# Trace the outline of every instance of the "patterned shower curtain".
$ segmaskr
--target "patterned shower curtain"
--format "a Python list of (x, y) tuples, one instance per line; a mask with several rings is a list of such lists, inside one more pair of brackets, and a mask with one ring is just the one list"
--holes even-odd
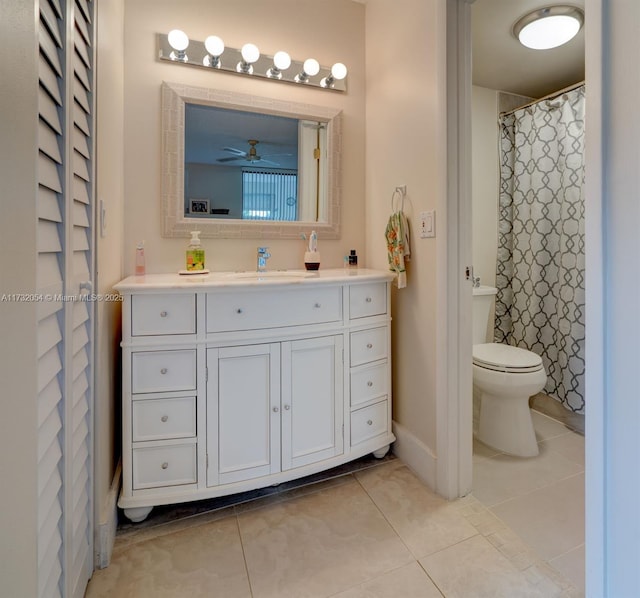
[(495, 341), (525, 348), (541, 355), (548, 377), (545, 393), (560, 401), (569, 410), (584, 414), (585, 331), (584, 322), (584, 148), (585, 88), (581, 86), (551, 100), (545, 100), (501, 117), (501, 160), (499, 210), (499, 234), (496, 285), (498, 289), (496, 301)]

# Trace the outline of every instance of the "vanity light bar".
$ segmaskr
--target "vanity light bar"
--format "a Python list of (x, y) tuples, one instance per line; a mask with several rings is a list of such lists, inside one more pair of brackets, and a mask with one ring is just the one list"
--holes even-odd
[[(303, 62), (291, 60), (285, 52), (277, 52), (275, 56), (262, 55), (254, 44), (247, 44), (241, 49), (226, 47), (218, 37), (213, 43), (207, 39), (209, 48), (224, 48), (218, 56), (212, 55), (205, 46), (205, 42), (191, 40), (181, 31), (175, 30), (167, 34), (157, 34), (159, 59), (179, 64), (243, 75), (321, 88), (333, 91), (345, 92), (347, 69), (341, 62), (329, 67), (320, 66), (316, 60), (311, 58)], [(169, 42), (170, 36), (174, 46)], [(176, 38), (179, 42), (176, 49)]]

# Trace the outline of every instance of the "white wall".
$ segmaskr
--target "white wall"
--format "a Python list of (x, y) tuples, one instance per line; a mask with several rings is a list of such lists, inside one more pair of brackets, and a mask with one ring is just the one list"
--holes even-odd
[(499, 170), (498, 147), (498, 110), (497, 103), (498, 91), (473, 85), (472, 98), (472, 198), (473, 224), (472, 228), (473, 242), (472, 253), (473, 257), (474, 275), (480, 277), (481, 284), (495, 286), (498, 229)]
[[(383, 269), (388, 268), (384, 232), (391, 209), (391, 195), (396, 186), (407, 185), (405, 209), (409, 217), (412, 239), (407, 288), (395, 291), (392, 298), (393, 336), (393, 418), (406, 432), (396, 448), (403, 454), (403, 448), (418, 447), (420, 465), (414, 464), (421, 475), (434, 483), (433, 463), (427, 463), (436, 450), (436, 239), (419, 239), (417, 225), (419, 212), (436, 208), (445, 191), (443, 132), (444, 128), (443, 81), (444, 56), (437, 43), (442, 39), (442, 23), (438, 22), (442, 0), (368, 0), (366, 4), (367, 102), (366, 224), (368, 265)], [(437, 230), (444, 230), (442, 221), (436, 217)]]
[[(3, 483), (0, 516), (0, 596), (37, 596), (37, 424), (36, 398), (38, 391), (34, 369), (37, 362), (37, 302), (0, 301), (0, 397), (4, 413), (0, 420), (0, 467)], [(33, 293), (36, 287), (36, 205), (37, 173), (36, 169), (37, 125), (37, 55), (34, 51), (37, 19), (33, 3), (0, 0), (0, 37), (12, 50), (13, 58), (4, 65), (0, 82), (0, 176), (3, 185), (0, 194), (0, 293)]]
[[(364, 24), (364, 5), (343, 0), (275, 0), (244, 5), (234, 0), (192, 0), (176, 1), (138, 0), (125, 3), (125, 133), (124, 142), (125, 176), (125, 274), (132, 274), (135, 244), (144, 238), (148, 273), (174, 271), (184, 267), (184, 254), (188, 239), (165, 239), (160, 236), (161, 153), (160, 85), (163, 80), (254, 94), (285, 100), (335, 107), (343, 110), (342, 240), (320, 241), (319, 249), (323, 257), (323, 267), (342, 267), (342, 256), (351, 248), (357, 249), (363, 266), (369, 262), (365, 249), (365, 228), (363, 224), (365, 209), (364, 180), (365, 149)], [(211, 34), (220, 35), (228, 46), (238, 48), (248, 41), (255, 43), (263, 53), (272, 55), (285, 48), (295, 60), (303, 60), (313, 55), (324, 66), (341, 60), (349, 69), (347, 94), (334, 93), (316, 88), (303, 87), (160, 62), (156, 58), (156, 34), (165, 32), (178, 27), (193, 38), (201, 41)], [(255, 269), (255, 248), (267, 243), (271, 254), (269, 268), (303, 268), (303, 242), (280, 240), (204, 240), (208, 266), (215, 270)]]

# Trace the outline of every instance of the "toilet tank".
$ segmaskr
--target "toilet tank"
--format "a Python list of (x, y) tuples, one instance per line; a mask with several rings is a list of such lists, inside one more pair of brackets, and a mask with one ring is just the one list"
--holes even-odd
[(477, 344), (491, 342), (492, 339), (488, 339), (489, 316), (490, 316), (497, 289), (493, 287), (481, 285), (473, 288), (472, 315), (473, 326), (472, 333), (472, 343)]

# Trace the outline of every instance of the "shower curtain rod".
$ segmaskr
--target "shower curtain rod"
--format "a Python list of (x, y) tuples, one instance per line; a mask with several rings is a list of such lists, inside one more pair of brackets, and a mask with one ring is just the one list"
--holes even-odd
[(534, 105), (542, 101), (553, 99), (563, 94), (578, 88), (586, 84), (584, 79), (583, 81), (573, 84), (562, 89), (551, 93), (545, 96), (518, 107), (511, 110), (499, 113), (499, 117), (514, 113), (514, 112)]

